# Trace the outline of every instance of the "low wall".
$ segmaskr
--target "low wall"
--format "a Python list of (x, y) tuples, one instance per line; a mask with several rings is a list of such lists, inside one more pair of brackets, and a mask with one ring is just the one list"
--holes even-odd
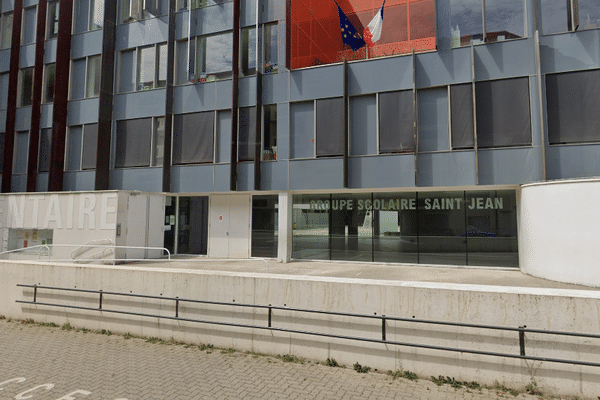
[[(349, 366), (356, 362), (381, 370), (408, 370), (424, 377), (443, 375), (458, 379), (490, 384), (497, 380), (508, 387), (523, 388), (533, 378), (545, 393), (597, 396), (600, 391), (600, 368), (457, 353), (254, 329), (221, 326), (129, 316), (96, 311), (84, 311), (16, 303), (15, 300), (32, 300), (32, 289), (17, 287), (18, 283), (65, 287), (217, 301), (292, 307), (365, 314), (470, 323), (594, 333), (600, 331), (600, 292), (444, 284), (232, 273), (122, 266), (45, 265), (38, 262), (0, 261), (0, 314), (13, 318), (31, 318), (40, 322), (69, 323), (73, 326), (152, 337), (196, 343), (210, 343), (220, 347), (273, 354), (290, 354), (322, 361), (329, 357)], [(518, 333), (387, 321), (387, 340), (519, 354)], [(273, 327), (332, 333), (381, 339), (381, 321), (322, 315), (297, 314), (274, 310)], [(600, 357), (600, 339), (583, 339), (526, 333), (527, 355), (599, 362)], [(179, 309), (180, 317), (267, 326), (267, 311), (209, 305), (181, 305)], [(103, 307), (174, 316), (173, 301), (138, 300), (108, 296), (103, 297)], [(73, 293), (54, 293), (38, 290), (37, 300), (65, 304), (84, 304), (97, 308), (99, 296)]]
[(519, 226), (519, 260), (521, 270), (527, 274), (561, 282), (600, 287), (600, 270), (598, 260), (600, 260), (600, 207), (598, 203), (600, 196), (600, 179), (589, 179), (557, 181), (525, 185), (521, 188)]

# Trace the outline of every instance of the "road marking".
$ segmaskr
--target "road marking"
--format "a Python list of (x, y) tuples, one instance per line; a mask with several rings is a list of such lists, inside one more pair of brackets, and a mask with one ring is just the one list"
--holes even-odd
[[(55, 385), (51, 383), (39, 385), (24, 391), (16, 395), (13, 399), (20, 400), (25, 400), (33, 398), (33, 395), (31, 394), (39, 389), (52, 390)], [(73, 397), (78, 394), (82, 395), (87, 396), (92, 394), (92, 392), (85, 390), (77, 389), (55, 400), (78, 400), (82, 397)], [(0, 383), (0, 392), (5, 388), (2, 387), (11, 383), (23, 383), (27, 379), (24, 377), (17, 377), (1, 382)], [(129, 400), (126, 398), (118, 398), (117, 400)]]
[(17, 400), (24, 400), (29, 399), (33, 397), (33, 395), (25, 396), (27, 394), (35, 391), (41, 388), (45, 388), (46, 390), (50, 390), (54, 388), (54, 384), (43, 384), (27, 390), (16, 395), (15, 398)]

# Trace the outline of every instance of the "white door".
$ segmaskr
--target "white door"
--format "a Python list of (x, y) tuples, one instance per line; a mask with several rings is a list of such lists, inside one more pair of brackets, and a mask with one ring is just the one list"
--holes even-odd
[(209, 256), (221, 258), (249, 258), (250, 252), (250, 215), (251, 207), (249, 195), (216, 195), (210, 197), (210, 203), (209, 216), (210, 220), (209, 233)]

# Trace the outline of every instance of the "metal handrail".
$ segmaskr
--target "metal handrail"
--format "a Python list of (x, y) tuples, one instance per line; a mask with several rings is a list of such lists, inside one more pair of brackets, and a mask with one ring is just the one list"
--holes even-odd
[(71, 257), (74, 261), (77, 258), (92, 246), (96, 249), (96, 245), (114, 245), (114, 242), (109, 238), (104, 238), (106, 239), (102, 239), (92, 240), (83, 245), (81, 245), (77, 248), (71, 252)]
[[(0, 252), (0, 256), (7, 254), (30, 251), (29, 250), (44, 248), (47, 249), (57, 247), (63, 247), (65, 248), (78, 246), (78, 250), (85, 247), (96, 248), (105, 248), (103, 252), (109, 249), (115, 250), (116, 249), (133, 249), (156, 250), (160, 250), (167, 253), (167, 260), (171, 261), (171, 253), (167, 248), (163, 247), (126, 246), (110, 244), (112, 245), (102, 245), (96, 244), (90, 245), (68, 244), (47, 244), (43, 245), (39, 245)], [(115, 259), (110, 261), (162, 261), (166, 261), (162, 258), (156, 259), (149, 259), (145, 258), (139, 259), (134, 259), (128, 258), (126, 259)], [(53, 259), (50, 261), (59, 262), (76, 262), (81, 259)]]
[[(411, 318), (391, 317), (386, 315), (349, 313), (278, 306), (213, 301), (161, 296), (114, 292), (107, 292), (100, 290), (69, 288), (24, 284), (17, 284), (17, 287), (33, 288), (33, 301), (16, 300), (17, 303), (59, 307), (73, 309), (105, 312), (119, 314), (207, 324), (247, 328), (334, 338), (374, 343), (378, 343), (401, 346), (493, 356), (535, 361), (542, 361), (587, 366), (600, 367), (600, 363), (547, 357), (529, 356), (525, 355), (525, 333), (532, 333), (600, 339), (600, 334), (592, 334), (527, 328), (527, 326), (514, 327), (441, 321)], [(452, 347), (430, 345), (415, 343), (392, 341), (386, 339), (386, 321), (395, 321), (435, 325), (439, 325), (518, 332), (520, 354), (503, 353)], [(319, 314), (370, 319), (377, 319), (381, 321), (381, 339), (376, 339), (311, 331), (272, 327), (272, 314), (273, 310), (304, 313)], [(179, 306), (180, 302), (264, 309), (268, 309), (267, 326), (185, 318), (179, 317)], [(175, 316), (141, 313), (103, 308), (103, 295), (174, 301), (175, 305)], [(99, 294), (98, 308), (42, 302), (37, 301), (38, 289)]]

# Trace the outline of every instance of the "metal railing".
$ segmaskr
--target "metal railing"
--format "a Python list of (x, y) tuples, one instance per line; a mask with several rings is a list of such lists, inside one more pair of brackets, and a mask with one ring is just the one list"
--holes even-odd
[[(45, 244), (5, 251), (0, 253), (0, 260), (4, 256), (14, 254), (37, 255), (40, 261), (43, 257), (48, 257), (47, 261), (58, 262), (88, 262), (93, 261), (112, 262), (112, 263), (124, 261), (130, 262), (139, 261), (150, 262), (154, 261), (163, 262), (166, 260), (171, 261), (171, 256), (170, 252), (167, 248), (161, 247), (125, 246), (110, 244), (105, 245), (101, 244), (88, 244), (84, 245), (74, 244)], [(112, 255), (116, 255), (116, 249), (158, 250), (166, 253), (166, 257), (152, 259), (150, 258), (116, 258), (118, 257), (104, 258), (107, 254)], [(97, 249), (104, 249), (85, 258), (72, 258), (58, 259), (50, 258), (54, 248), (71, 248), (76, 247), (78, 248), (71, 253), (71, 257), (80, 255), (82, 251), (88, 248)], [(102, 258), (96, 258), (99, 254)], [(110, 254), (107, 250), (111, 250)]]
[[(37, 285), (17, 284), (18, 287), (33, 288), (33, 297), (32, 301), (16, 300), (17, 303), (57, 307), (138, 316), (205, 324), (247, 328), (316, 336), (409, 347), (509, 358), (588, 366), (600, 367), (600, 363), (584, 361), (526, 355), (525, 334), (528, 333), (600, 339), (600, 334), (593, 334), (526, 328), (528, 326), (512, 327), (428, 320), (424, 319), (393, 317), (376, 314), (372, 315), (297, 308), (284, 306), (263, 305), (223, 302), (137, 294), (72, 288), (63, 288)], [(478, 329), (514, 332), (518, 333), (519, 343), (519, 354), (506, 353), (442, 346), (387, 340), (386, 324), (389, 320), (414, 324), (436, 325)], [(285, 328), (273, 326), (273, 311), (281, 311), (307, 314), (315, 314), (375, 320), (381, 320), (381, 339), (370, 338)], [(184, 318), (179, 316), (180, 303), (203, 304), (258, 309), (266, 310), (265, 325), (256, 325), (200, 319)], [(103, 298), (108, 295), (144, 299), (150, 299), (174, 302), (174, 315), (162, 315), (103, 308)], [(47, 290), (73, 292), (92, 294), (98, 294), (98, 307), (91, 307), (41, 302), (37, 300), (39, 289)]]

